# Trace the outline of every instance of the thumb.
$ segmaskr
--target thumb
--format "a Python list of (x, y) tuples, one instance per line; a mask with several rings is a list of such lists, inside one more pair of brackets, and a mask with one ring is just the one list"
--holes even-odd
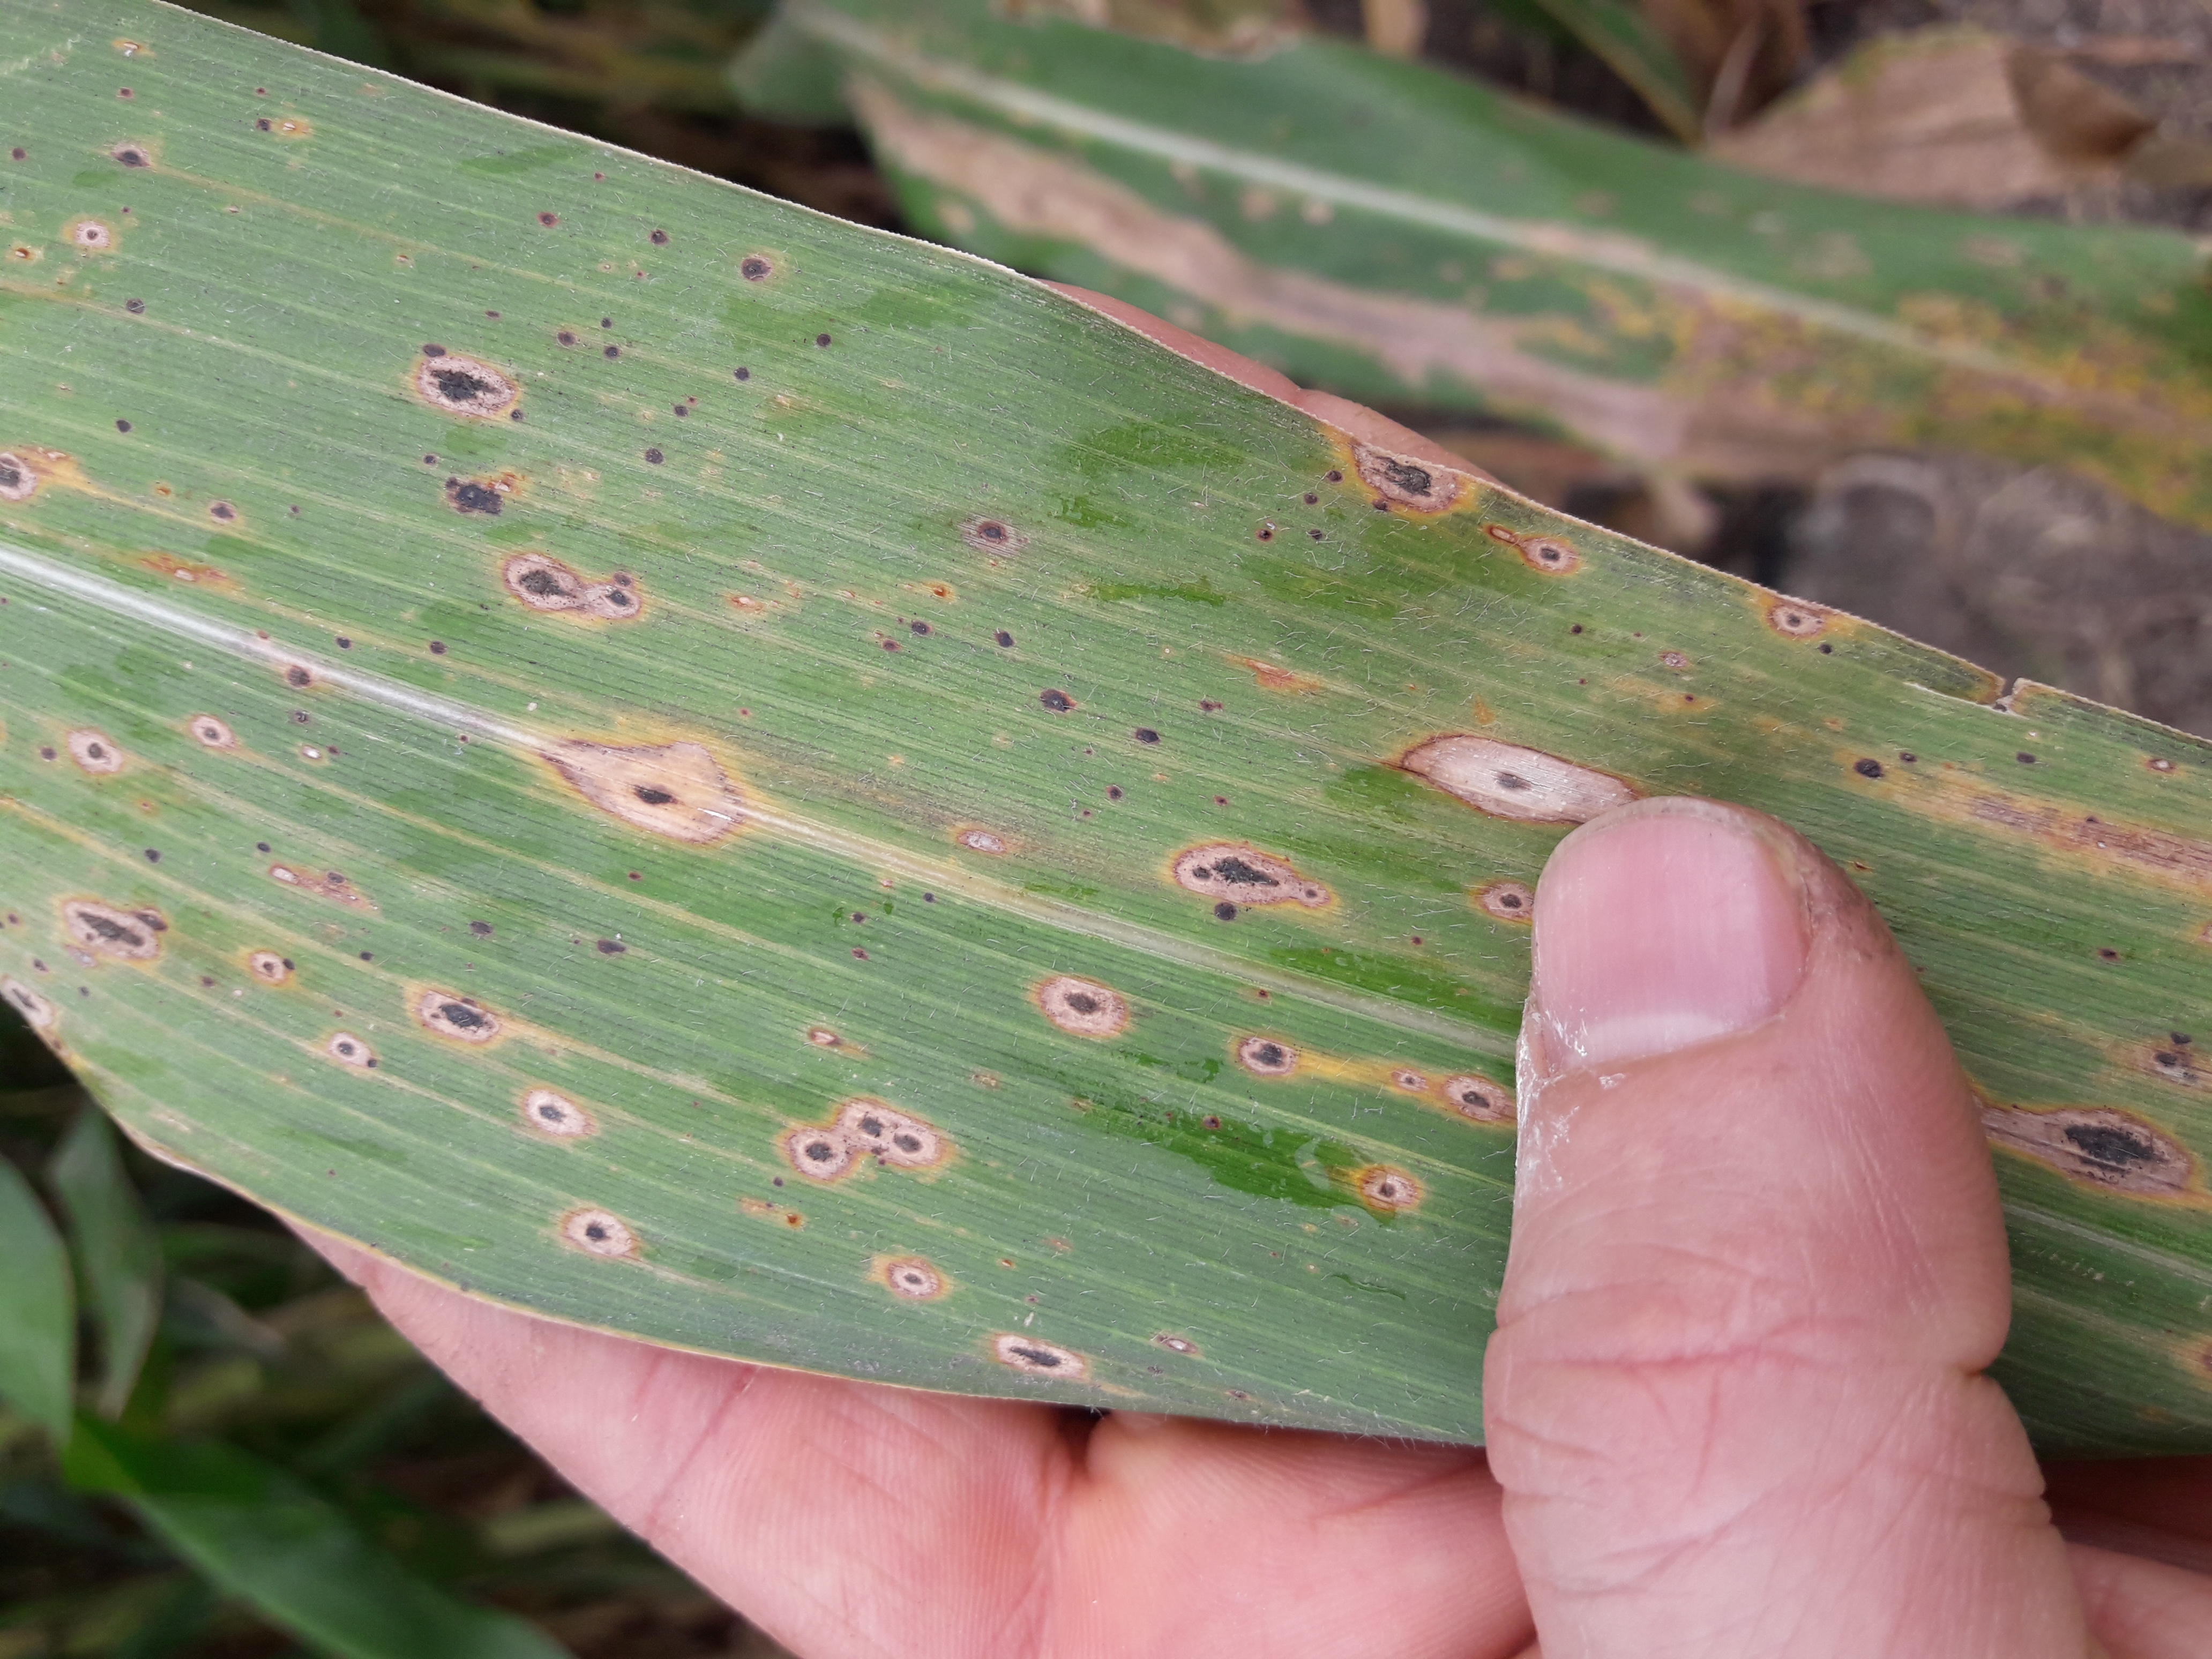
[(1510, 1253), (1485, 1375), (1489, 1458), (1547, 1659), (1811, 1659), (1814, 1657), (2079, 1659), (2094, 1650), (2023, 1429), (1997, 1387), (1979, 1373), (2001, 1347), (2008, 1315), (2008, 1259), (1994, 1180), (1972, 1095), (1906, 961), (1858, 891), (1805, 840), (1762, 815), (1698, 799), (1650, 799), (1605, 816), (1570, 835), (1545, 870), (1535, 902), (1535, 983), (1523, 1026), (1518, 1181)]

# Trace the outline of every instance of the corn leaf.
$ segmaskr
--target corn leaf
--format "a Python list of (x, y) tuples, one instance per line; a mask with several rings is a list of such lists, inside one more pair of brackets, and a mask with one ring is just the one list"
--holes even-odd
[(1632, 795), (1701, 792), (1782, 814), (1843, 861), (1891, 919), (1990, 1103), (2019, 1266), (2019, 1316), (2002, 1376), (2047, 1446), (2212, 1447), (2209, 1077), (2191, 1042), (2212, 1026), (2212, 745), (1948, 658), (1346, 436), (1202, 369), (1045, 288), (965, 255), (870, 232), (157, 6), (0, 3), (0, 106), (19, 113), (0, 276), (0, 988), (146, 1147), (474, 1293), (665, 1344), (916, 1387), (1444, 1438), (1480, 1437), (1479, 1371), (1510, 1223), (1513, 1067), (1531, 884), (1571, 823)]
[(94, 1419), (85, 1419), (64, 1457), (66, 1473), (78, 1488), (124, 1497), (164, 1542), (212, 1581), (274, 1622), (337, 1659), (557, 1659), (567, 1650), (521, 1620), (465, 1603), (412, 1573), (365, 1538), (345, 1513), (281, 1468), (220, 1443), (146, 1439)]
[(1649, 471), (1737, 482), (1803, 476), (1840, 454), (1887, 446), (1972, 452), (2077, 471), (2167, 517), (2212, 526), (2211, 301), (2196, 244), (2166, 230), (2078, 227), (1906, 208), (1765, 179), (1541, 110), (1475, 82), (1323, 38), (1289, 39), (1265, 55), (1226, 58), (1046, 17), (1007, 21), (981, 0), (789, 0), (781, 23), (843, 54), (848, 97), (914, 222), (933, 235), (1034, 271), (1115, 294), (1345, 396), (1546, 422)]
[(119, 1414), (128, 1402), (155, 1332), (161, 1295), (161, 1260), (158, 1237), (125, 1170), (107, 1119), (89, 1104), (81, 1111), (49, 1163), (48, 1178), (63, 1202), (84, 1297), (99, 1333), (101, 1368), (98, 1400), (100, 1409), (111, 1417)]
[(1531, 0), (1553, 21), (1607, 64), (1643, 98), (1648, 106), (1683, 143), (1694, 144), (1705, 137), (1702, 103), (1683, 59), (1655, 24), (1640, 0)]
[(12, 1164), (0, 1158), (0, 1259), (9, 1265), (0, 1278), (0, 1400), (41, 1426), (58, 1443), (67, 1439), (73, 1407), (76, 1312), (65, 1249), (35, 1193)]

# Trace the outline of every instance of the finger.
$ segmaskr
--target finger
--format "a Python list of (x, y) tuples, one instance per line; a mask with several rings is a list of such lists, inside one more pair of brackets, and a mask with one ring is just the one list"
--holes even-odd
[(1563, 842), (1541, 878), (1535, 905), (1535, 986), (1524, 1022), (1519, 1184), (1508, 1268), (1485, 1374), (1489, 1445), (1546, 1659), (1859, 1656), (2079, 1659), (2087, 1650), (2083, 1615), (2019, 1419), (1983, 1370), (2000, 1348), (2008, 1315), (2008, 1259), (1993, 1176), (1974, 1102), (1908, 964), (1857, 891), (1805, 841), (1763, 816), (1700, 800), (1648, 800), (1595, 820)]
[(1048, 285), (1090, 308), (1133, 328), (1176, 353), (1278, 400), (1284, 402), (1346, 434), (1355, 441), (1494, 484), (1499, 482), (1484, 469), (1413, 430), (1364, 405), (1328, 392), (1302, 389), (1284, 374), (1112, 296), (1056, 282)]
[(855, 1384), (671, 1351), (527, 1316), (462, 1296), (324, 1236), (309, 1236), (404, 1334), (592, 1499), (799, 1654), (909, 1659), (1200, 1654), (1366, 1655), (1385, 1626), (1398, 1653), (1453, 1659), (1498, 1659), (1526, 1641), (1530, 1628), (1482, 1455), (1464, 1449), (1399, 1446), (1116, 1413), (1085, 1437), (1056, 1409)]
[(2090, 1625), (2107, 1659), (2202, 1659), (2212, 1647), (2212, 1577), (2160, 1563), (2077, 1544), (2068, 1549), (2074, 1575), (2086, 1605)]

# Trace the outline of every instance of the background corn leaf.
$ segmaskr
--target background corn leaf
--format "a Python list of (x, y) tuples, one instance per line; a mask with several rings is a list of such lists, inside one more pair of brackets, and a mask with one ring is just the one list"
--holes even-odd
[(76, 1351), (76, 1310), (65, 1249), (34, 1191), (12, 1164), (0, 1160), (0, 1259), (8, 1264), (0, 1279), (0, 1399), (43, 1427), (58, 1442), (67, 1438), (72, 1414)]
[(366, 1540), (343, 1512), (283, 1470), (220, 1443), (148, 1439), (89, 1417), (80, 1423), (64, 1460), (69, 1476), (81, 1489), (125, 1497), (151, 1528), (208, 1578), (323, 1652), (343, 1659), (557, 1659), (566, 1650), (519, 1620), (461, 1602), (410, 1572)]
[(842, 91), (843, 69), (835, 51), (779, 14), (770, 16), (731, 65), (728, 73), (731, 89), (750, 112), (766, 118), (807, 125), (840, 125), (849, 118)]
[(76, 1120), (49, 1165), (48, 1176), (64, 1208), (81, 1285), (100, 1337), (100, 1376), (97, 1396), (100, 1409), (112, 1418), (125, 1410), (154, 1336), (161, 1302), (161, 1253), (153, 1226), (124, 1170), (107, 1119), (89, 1103)]
[(1259, 57), (1224, 58), (1039, 15), (1010, 21), (978, 0), (790, 0), (786, 22), (844, 53), (850, 100), (916, 226), (989, 257), (1117, 295), (1345, 396), (1540, 420), (1653, 472), (1736, 481), (1802, 477), (1843, 453), (1887, 446), (1970, 452), (2075, 470), (2172, 519), (2212, 525), (2205, 386), (2212, 359), (2212, 304), (2194, 242), (2165, 231), (1978, 218), (1788, 185), (1548, 112), (1476, 82), (1325, 38), (1290, 39)]
[(1480, 1436), (1479, 1369), (1510, 1218), (1512, 1069), (1532, 882), (1567, 824), (1628, 795), (1698, 791), (1782, 813), (1843, 861), (1890, 917), (1991, 1107), (2020, 1276), (2006, 1384), (2046, 1446), (2145, 1449), (2212, 1445), (2209, 1088), (2193, 1043), (2212, 1021), (2212, 747), (2054, 691), (2017, 686), (1846, 617), (1785, 600), (1416, 459), (1368, 449), (1000, 268), (839, 222), (157, 7), (0, 3), (0, 104), (17, 122), (0, 289), (1, 988), (144, 1146), (473, 1292), (674, 1345), (915, 1386), (1440, 1437)]
[(1529, 0), (1574, 38), (1581, 41), (1637, 90), (1654, 113), (1681, 142), (1694, 144), (1704, 137), (1704, 105), (1682, 59), (1638, 0)]

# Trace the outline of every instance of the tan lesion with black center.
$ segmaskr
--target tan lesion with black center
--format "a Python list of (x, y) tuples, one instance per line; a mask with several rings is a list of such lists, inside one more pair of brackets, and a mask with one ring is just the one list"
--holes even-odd
[(1057, 1028), (1070, 1034), (1098, 1040), (1112, 1037), (1126, 1028), (1131, 1017), (1127, 1003), (1120, 994), (1099, 982), (1073, 975), (1057, 975), (1039, 983), (1032, 991), (1033, 1000), (1047, 1019)]
[(270, 865), (267, 872), (271, 879), (280, 884), (353, 908), (374, 911), (379, 908), (340, 871), (306, 869), (282, 863)]
[(881, 1167), (913, 1170), (931, 1169), (946, 1163), (953, 1150), (948, 1137), (927, 1120), (874, 1098), (863, 1097), (842, 1102), (831, 1123), (793, 1125), (779, 1136), (777, 1146), (786, 1163), (796, 1172), (811, 1181), (825, 1182), (839, 1180), (870, 1161)]
[(1382, 1214), (1402, 1213), (1418, 1208), (1425, 1195), (1421, 1182), (1407, 1171), (1390, 1165), (1373, 1164), (1352, 1172), (1351, 1181), (1362, 1202), (1370, 1209)]
[(0, 451), (0, 501), (13, 502), (27, 501), (35, 494), (40, 481), (39, 472), (24, 456), (14, 451)]
[(994, 556), (1018, 554), (1030, 544), (1030, 538), (1003, 520), (987, 515), (978, 515), (964, 520), (959, 527), (961, 538), (967, 544), (976, 550)]
[(1515, 1091), (1479, 1074), (1465, 1073), (1447, 1078), (1441, 1086), (1443, 1097), (1460, 1115), (1476, 1122), (1511, 1124), (1517, 1117), (1517, 1103)]
[(42, 1034), (51, 1034), (58, 1030), (60, 1021), (58, 1009), (52, 1001), (25, 982), (11, 975), (0, 976), (0, 998), (14, 1007), (33, 1030)]
[(1468, 489), (1471, 480), (1429, 459), (1413, 458), (1364, 444), (1352, 447), (1354, 467), (1362, 481), (1388, 502), (1420, 513), (1440, 514), (1457, 504)]
[(2165, 1041), (2122, 1051), (2141, 1073), (2161, 1081), (2191, 1090), (2212, 1089), (2212, 1066), (2199, 1060), (2194, 1041), (2183, 1034), (2174, 1032)]
[(896, 1256), (878, 1256), (872, 1261), (870, 1278), (903, 1300), (924, 1302), (939, 1300), (949, 1294), (952, 1287), (949, 1279), (935, 1265), (920, 1255), (910, 1255)]
[(474, 478), (450, 476), (445, 481), (444, 493), (447, 506), (463, 515), (500, 516), (507, 499), (520, 492), (522, 479), (511, 471), (491, 477)]
[(1769, 599), (1763, 607), (1764, 621), (1771, 630), (1789, 639), (1810, 640), (1826, 631), (1830, 614), (1824, 609), (1784, 597)]
[(537, 1134), (559, 1139), (577, 1139), (595, 1134), (599, 1127), (594, 1118), (572, 1098), (553, 1089), (540, 1086), (526, 1091), (519, 1105), (524, 1123)]
[(852, 1171), (856, 1165), (857, 1153), (849, 1138), (835, 1126), (799, 1125), (785, 1132), (779, 1139), (779, 1149), (786, 1162), (798, 1173), (810, 1180), (824, 1182), (838, 1180)]
[(1528, 823), (1579, 823), (1638, 799), (1638, 792), (1620, 778), (1534, 749), (1471, 734), (1452, 733), (1434, 737), (1407, 751), (1396, 762), (1397, 766), (1491, 816)]
[(65, 744), (75, 763), (83, 771), (93, 775), (110, 775), (121, 770), (125, 758), (122, 750), (104, 733), (94, 728), (79, 728), (66, 733)]
[(559, 1233), (565, 1244), (586, 1254), (609, 1259), (635, 1258), (641, 1251), (634, 1231), (623, 1220), (605, 1210), (581, 1206), (560, 1217)]
[(2194, 1160), (2186, 1148), (2141, 1117), (2113, 1108), (2069, 1107), (2040, 1110), (1984, 1104), (1982, 1115), (1984, 1130), (1995, 1146), (2033, 1159), (2074, 1181), (2139, 1197), (2172, 1199), (2203, 1196), (2197, 1188)]
[(1554, 536), (1520, 532), (1503, 524), (1486, 524), (1485, 533), (1492, 539), (1513, 548), (1528, 567), (1548, 574), (1563, 575), (1574, 573), (1583, 562), (1580, 552), (1570, 544)]
[(1001, 1364), (1028, 1375), (1071, 1381), (1085, 1380), (1090, 1366), (1085, 1356), (1060, 1346), (1019, 1333), (999, 1333), (990, 1338), (992, 1356)]
[(1533, 920), (1534, 892), (1527, 884), (1517, 880), (1505, 879), (1487, 884), (1474, 893), (1474, 901), (1479, 908), (1495, 919), (1510, 923), (1525, 924)]
[(863, 1097), (845, 1102), (837, 1115), (836, 1126), (860, 1154), (874, 1157), (879, 1164), (906, 1169), (928, 1168), (942, 1163), (947, 1153), (947, 1145), (936, 1129), (926, 1121), (873, 1098)]
[(1212, 842), (1177, 854), (1171, 865), (1172, 878), (1183, 889), (1211, 898), (1231, 901), (1240, 906), (1261, 906), (1288, 903), (1308, 908), (1325, 908), (1334, 897), (1328, 888), (1301, 873), (1286, 861), (1260, 851), (1246, 842)]
[(61, 910), (65, 934), (74, 945), (96, 957), (117, 961), (149, 963), (161, 955), (162, 934), (167, 931), (167, 921), (151, 908), (127, 909), (94, 899), (74, 898), (62, 901)]
[(423, 1027), (436, 1035), (466, 1045), (479, 1046), (491, 1042), (501, 1033), (502, 1023), (494, 1013), (472, 999), (434, 988), (420, 994), (412, 1006), (415, 1017)]
[(503, 417), (520, 408), (520, 386), (505, 373), (479, 360), (461, 355), (441, 351), (417, 358), (410, 377), (414, 391), (422, 401), (444, 412), (472, 418)]
[(501, 582), (509, 594), (533, 611), (605, 621), (626, 621), (643, 614), (645, 597), (632, 576), (623, 571), (603, 579), (589, 578), (543, 551), (530, 551), (509, 556), (501, 566)]
[(745, 821), (743, 800), (738, 788), (709, 750), (696, 742), (682, 742), (654, 747), (617, 747), (577, 741), (562, 744), (544, 757), (562, 779), (594, 806), (634, 827), (675, 841), (700, 845), (713, 843), (734, 831)]
[(1234, 1053), (1240, 1066), (1258, 1078), (1278, 1079), (1291, 1076), (1297, 1068), (1300, 1058), (1299, 1050), (1286, 1042), (1263, 1036), (1248, 1036), (1236, 1042)]

